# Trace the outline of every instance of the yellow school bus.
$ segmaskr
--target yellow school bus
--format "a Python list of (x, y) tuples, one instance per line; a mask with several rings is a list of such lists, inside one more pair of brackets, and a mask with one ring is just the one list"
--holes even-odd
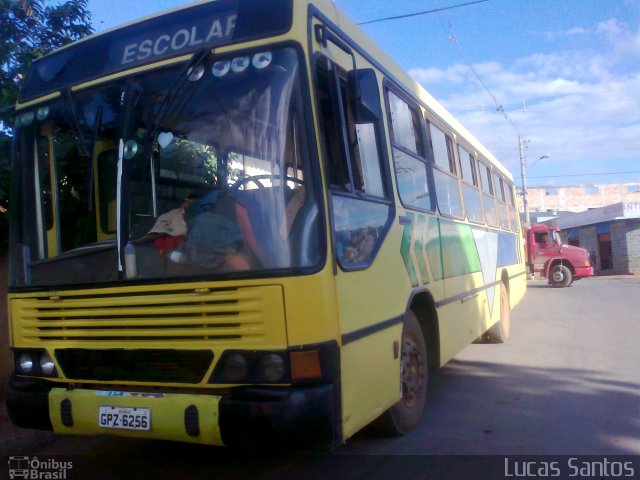
[(512, 176), (476, 139), (327, 0), (222, 0), (196, 3), (97, 34), (36, 60), (26, 75), (15, 111), (9, 312), (14, 371), (7, 386), (7, 407), (15, 425), (67, 434), (108, 434), (219, 445), (241, 445), (255, 442), (338, 445), (374, 421), (391, 434), (402, 434), (419, 424), (425, 405), (429, 369), (441, 366), (472, 341), (505, 342), (509, 333), (509, 312), (525, 293), (525, 266)]

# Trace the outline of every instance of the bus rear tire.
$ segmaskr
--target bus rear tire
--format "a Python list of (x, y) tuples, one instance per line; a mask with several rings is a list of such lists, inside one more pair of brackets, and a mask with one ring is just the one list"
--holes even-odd
[(500, 320), (487, 331), (488, 343), (504, 343), (508, 340), (510, 333), (510, 308), (509, 295), (506, 287), (504, 283), (502, 283), (500, 293)]
[(402, 436), (418, 425), (424, 412), (426, 400), (428, 379), (428, 361), (426, 344), (421, 327), (414, 313), (410, 310), (406, 315), (402, 338), (401, 359), (401, 371), (402, 393), (401, 400), (384, 413), (376, 422), (376, 426), (384, 433), (391, 436)]

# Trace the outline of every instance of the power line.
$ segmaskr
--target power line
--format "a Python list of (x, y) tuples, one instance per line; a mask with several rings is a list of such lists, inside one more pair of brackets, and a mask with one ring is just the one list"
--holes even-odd
[(635, 174), (640, 173), (640, 170), (636, 171), (627, 171), (613, 172), (597, 173), (573, 174), (555, 175), (533, 176), (527, 176), (527, 178), (557, 178), (570, 177), (593, 176), (608, 175), (631, 174)]
[(381, 18), (358, 23), (358, 25), (363, 25), (386, 21), (393, 20), (401, 19), (411, 17), (448, 10), (462, 7), (489, 1), (490, 0), (477, 0), (475, 1), (436, 9), (425, 11), (402, 15)]
[(498, 100), (483, 80), (473, 65), (469, 60), (466, 54), (458, 40), (452, 23), (447, 14), (447, 19), (448, 27), (451, 32), (448, 38), (451, 43), (457, 47), (462, 58), (467, 67), (492, 99), (498, 112), (501, 112), (504, 117), (513, 127), (518, 135), (520, 135), (520, 131), (518, 127)]

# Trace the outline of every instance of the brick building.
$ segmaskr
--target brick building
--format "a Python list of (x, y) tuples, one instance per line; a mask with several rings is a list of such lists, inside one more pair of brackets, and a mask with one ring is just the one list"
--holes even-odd
[(530, 213), (539, 212), (560, 211), (581, 212), (592, 208), (596, 208), (619, 203), (640, 202), (640, 183), (631, 183), (627, 184), (603, 184), (560, 187), (531, 187), (527, 188), (529, 208)]
[(563, 242), (585, 248), (590, 252), (594, 252), (596, 257), (596, 273), (640, 274), (640, 201), (634, 202), (621, 202), (606, 206), (576, 213), (567, 214), (543, 222), (549, 225), (558, 226), (562, 231)]

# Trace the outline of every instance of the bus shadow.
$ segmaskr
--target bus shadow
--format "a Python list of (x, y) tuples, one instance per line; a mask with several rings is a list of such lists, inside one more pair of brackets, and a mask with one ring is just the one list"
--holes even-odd
[(640, 406), (640, 381), (634, 382), (608, 379), (605, 373), (588, 370), (528, 367), (454, 359), (431, 378), (428, 404), (421, 425), (404, 439), (386, 440), (368, 429), (358, 435), (352, 444), (370, 442), (369, 450), (381, 452), (388, 451), (406, 454), (451, 455), (568, 455), (639, 454), (640, 450), (640, 424), (637, 420)]

